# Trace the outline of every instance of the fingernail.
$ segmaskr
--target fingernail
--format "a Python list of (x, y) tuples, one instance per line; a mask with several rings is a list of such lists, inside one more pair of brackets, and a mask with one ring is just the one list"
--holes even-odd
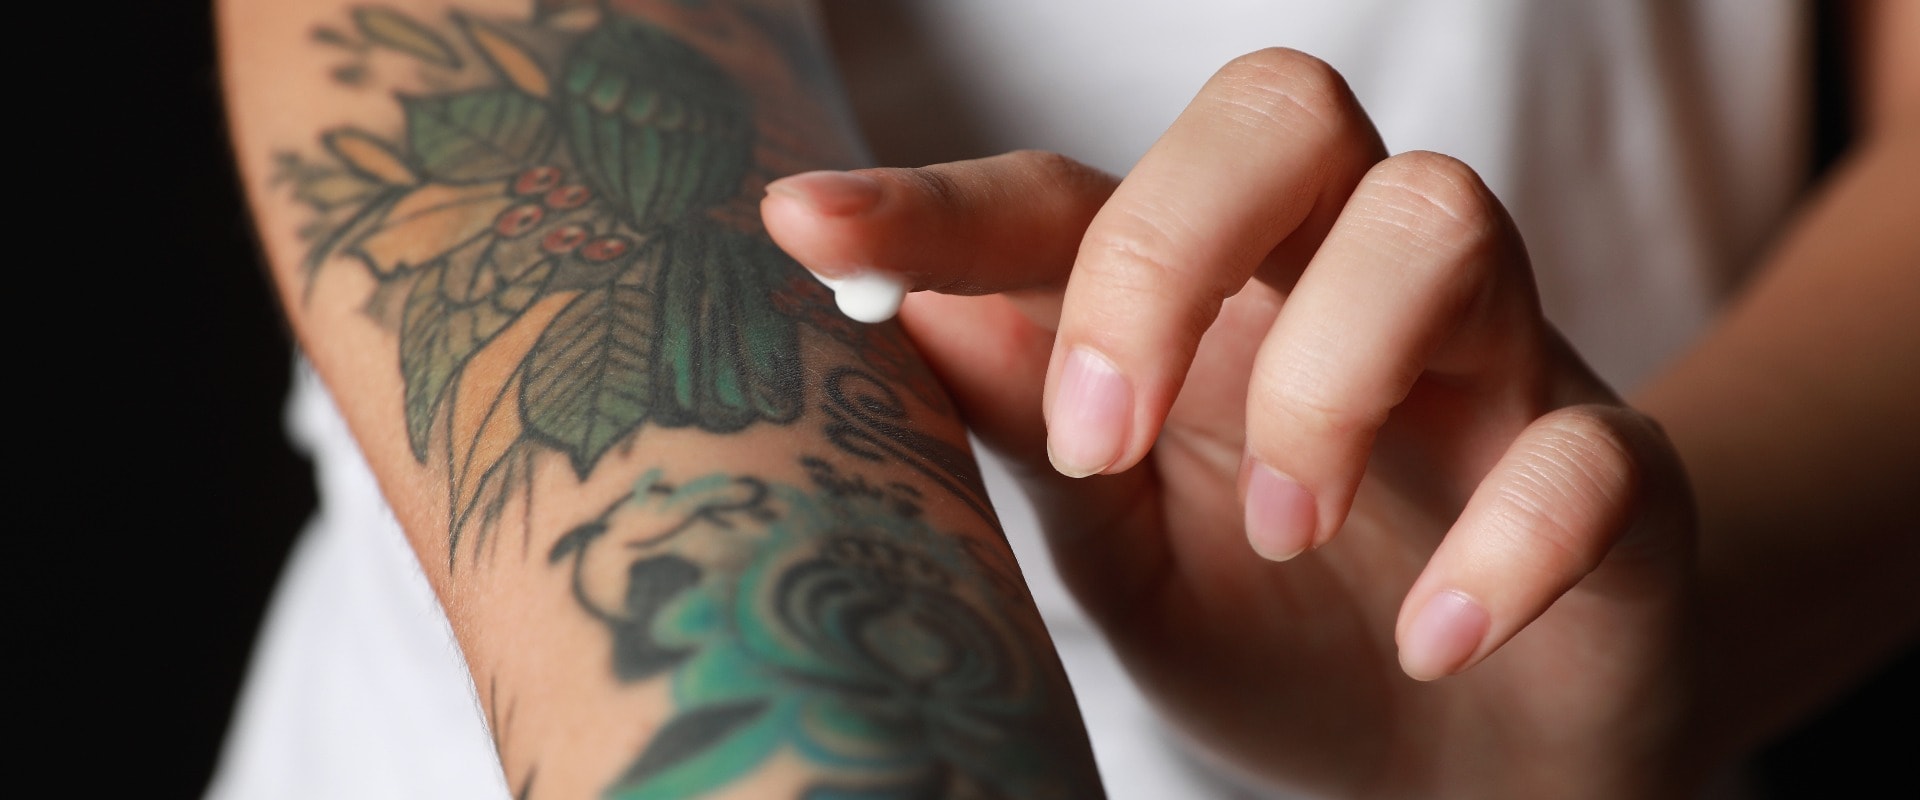
[(877, 204), (881, 196), (881, 185), (871, 177), (855, 173), (822, 170), (796, 174), (772, 182), (766, 186), (767, 193), (793, 198), (807, 204), (817, 213), (829, 216), (849, 216), (863, 212)]
[(1089, 348), (1075, 347), (1065, 362), (1050, 411), (1048, 447), (1049, 456), (1056, 470), (1070, 477), (1083, 477), (1103, 471), (1119, 459), (1127, 430), (1131, 424), (1132, 396), (1128, 382), (1109, 360)]
[(1282, 473), (1255, 461), (1248, 481), (1245, 514), (1246, 535), (1250, 544), (1258, 555), (1273, 561), (1286, 561), (1302, 553), (1312, 544), (1317, 516), (1314, 497), (1298, 483)]
[(1490, 626), (1489, 614), (1468, 596), (1456, 591), (1443, 591), (1432, 596), (1411, 623), (1400, 653), (1401, 666), (1407, 674), (1419, 680), (1432, 680), (1453, 674), (1477, 651)]

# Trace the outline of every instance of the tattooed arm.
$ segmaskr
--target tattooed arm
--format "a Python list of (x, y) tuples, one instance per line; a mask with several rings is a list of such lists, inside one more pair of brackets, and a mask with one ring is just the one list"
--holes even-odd
[(767, 181), (802, 169), (855, 166), (860, 158), (805, 9), (781, 1), (399, 0), (391, 6), (224, 0), (220, 34), (235, 137), (260, 231), (298, 339), (331, 389), (448, 613), (479, 688), (509, 783), (518, 796), (1086, 797), (1100, 793), (1071, 696), (1008, 551), (946, 398), (893, 326), (866, 326), (840, 318), (823, 289), (766, 240), (756, 210)]

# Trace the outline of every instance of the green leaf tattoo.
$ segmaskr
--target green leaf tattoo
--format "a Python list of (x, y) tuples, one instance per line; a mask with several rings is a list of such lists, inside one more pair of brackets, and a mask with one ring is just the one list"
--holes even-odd
[(528, 358), (522, 384), (522, 411), (531, 431), (568, 454), (577, 473), (584, 476), (606, 450), (640, 424), (651, 405), (652, 355), (655, 309), (654, 297), (642, 290), (624, 286), (608, 286), (584, 293), (567, 306), (541, 336)]
[(478, 90), (447, 96), (407, 98), (402, 101), (406, 113), (409, 147), (428, 174), (451, 183), (504, 179), (545, 160), (557, 137), (544, 104), (516, 90), (498, 88)]
[(353, 16), (356, 27), (369, 42), (411, 55), (429, 63), (450, 68), (461, 67), (461, 60), (449, 44), (429, 28), (399, 12), (381, 7), (362, 7), (354, 10)]
[[(340, 254), (358, 259), (378, 282), (367, 309), (397, 327), (409, 446), (422, 464), (444, 451), (452, 485), (451, 532), (456, 545), (475, 508), (483, 531), (498, 522), (501, 461), (534, 448), (561, 451), (582, 479), (613, 449), (649, 424), (724, 432), (795, 421), (804, 407), (799, 326), (822, 324), (811, 312), (773, 301), (802, 272), (758, 231), (710, 212), (736, 198), (754, 167), (754, 121), (747, 95), (704, 54), (645, 21), (606, 9), (585, 31), (449, 17), (450, 38), (398, 12), (360, 8), (354, 22), (370, 43), (412, 56), (464, 89), (399, 98), (406, 127), (396, 138), (347, 127), (324, 136), (327, 161), (282, 155), (280, 177), (313, 211), (311, 269)], [(463, 383), (472, 363), (518, 359), (509, 376), (497, 370)], [(448, 397), (486, 406), (485, 421), (464, 425)], [(538, 330), (506, 337), (524, 317)], [(494, 413), (508, 399), (511, 419)]]
[(582, 39), (566, 61), (562, 106), (570, 148), (592, 185), (610, 199), (629, 224), (641, 228), (680, 220), (735, 195), (752, 161), (753, 126), (746, 98), (725, 74), (699, 53), (645, 22), (615, 15)]
[(425, 459), (431, 425), (448, 384), (470, 357), (508, 325), (536, 299), (553, 271), (551, 263), (541, 262), (513, 277), (505, 276), (489, 258), (485, 242), (472, 243), (423, 271), (406, 301), (400, 339), (401, 370), (405, 379), (405, 405), (410, 443), (417, 458)]
[(798, 323), (774, 310), (770, 296), (798, 266), (765, 241), (712, 225), (695, 225), (676, 230), (661, 238), (658, 276), (661, 305), (657, 362), (663, 372), (658, 410), (662, 424), (675, 427), (691, 425), (718, 432), (739, 430), (759, 420), (785, 423), (797, 418), (801, 404)]

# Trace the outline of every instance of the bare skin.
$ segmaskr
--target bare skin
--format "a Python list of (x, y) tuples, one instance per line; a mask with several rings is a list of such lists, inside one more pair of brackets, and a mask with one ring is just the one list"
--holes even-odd
[[(1388, 157), (1337, 74), (1306, 54), (1266, 50), (1228, 64), (1129, 175), (1114, 179), (1054, 154), (1023, 153), (933, 167), (797, 177), (775, 185), (761, 210), (776, 241), (814, 271), (836, 276), (856, 265), (895, 269), (915, 287), (902, 316), (986, 442), (1022, 467), (1065, 578), (1160, 706), (1208, 752), (1259, 779), (1335, 796), (1453, 796), (1680, 795), (1876, 665), (1920, 629), (1920, 606), (1903, 588), (1920, 576), (1920, 548), (1899, 476), (1919, 473), (1920, 432), (1904, 410), (1920, 395), (1920, 374), (1886, 368), (1920, 347), (1903, 311), (1920, 301), (1920, 238), (1897, 218), (1920, 204), (1915, 50), (1920, 14), (1898, 3), (1860, 4), (1864, 134), (1848, 162), (1803, 209), (1732, 314), (1631, 402), (1594, 378), (1540, 315), (1524, 250), (1504, 212), (1467, 165), (1430, 153)], [(908, 250), (946, 256), (902, 264)]]

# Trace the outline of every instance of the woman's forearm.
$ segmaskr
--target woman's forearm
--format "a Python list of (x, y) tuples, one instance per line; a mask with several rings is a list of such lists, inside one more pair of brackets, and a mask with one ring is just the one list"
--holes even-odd
[(1701, 508), (1706, 654), (1701, 717), (1721, 754), (1746, 751), (1846, 687), (1920, 631), (1920, 519), (1911, 503), (1920, 466), (1920, 326), (1914, 319), (1920, 297), (1920, 136), (1911, 130), (1869, 137), (1836, 169), (1778, 244), (1756, 282), (1705, 341), (1639, 395), (1639, 405), (1663, 423), (1688, 464)]
[(1072, 698), (1003, 540), (951, 406), (894, 326), (865, 326), (839, 317), (825, 291), (764, 237), (756, 209), (767, 181), (804, 168), (853, 166), (858, 158), (804, 9), (782, 2), (402, 0), (383, 6), (225, 0), (220, 28), (232, 123), (259, 230), (296, 334), (337, 400), (452, 621), (516, 796), (678, 797), (712, 791), (753, 798), (802, 794), (1081, 797), (1099, 793)]

